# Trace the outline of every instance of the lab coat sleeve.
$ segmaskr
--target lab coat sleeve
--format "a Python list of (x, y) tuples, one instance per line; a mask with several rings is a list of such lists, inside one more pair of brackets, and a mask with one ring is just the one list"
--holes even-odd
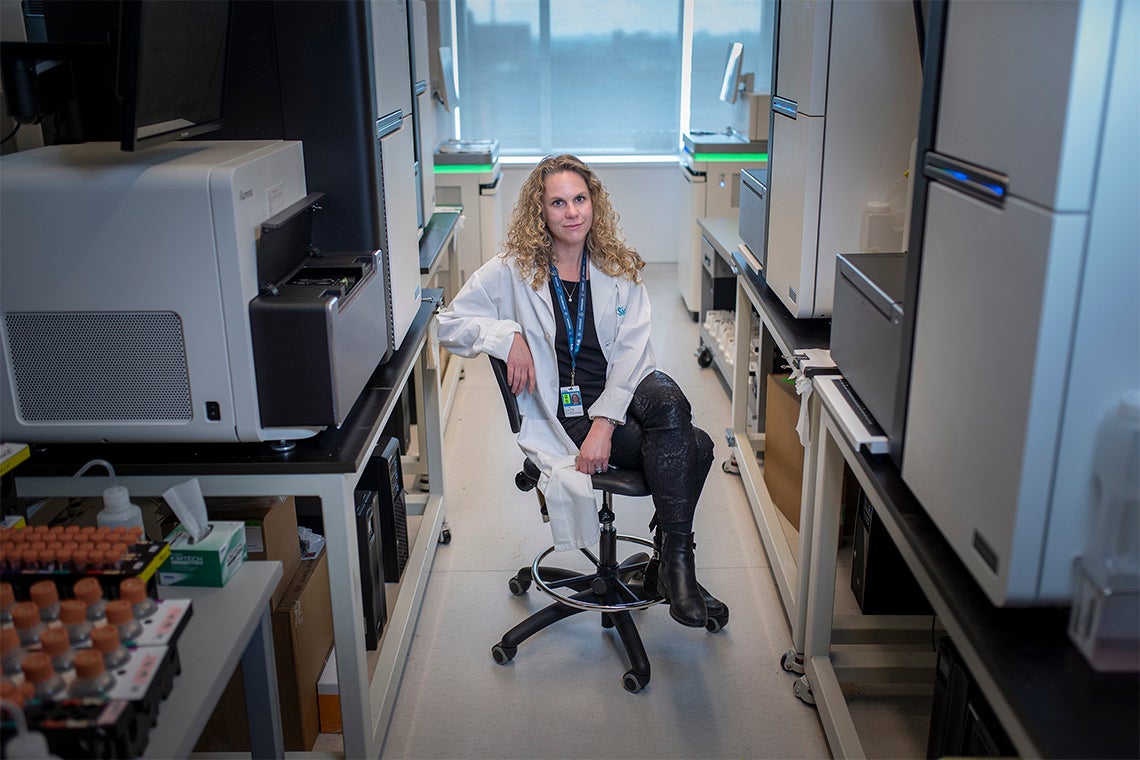
[(588, 411), (590, 417), (607, 417), (624, 425), (626, 411), (640, 382), (657, 368), (650, 340), (651, 334), (651, 313), (649, 296), (644, 284), (634, 284), (623, 290), (614, 315), (619, 320), (615, 340), (607, 358), (608, 367), (605, 389)]
[(512, 319), (510, 273), (509, 265), (497, 258), (486, 263), (470, 277), (453, 300), (437, 316), (437, 332), (440, 345), (458, 356), (471, 357), (484, 353), (506, 361), (515, 334), (522, 332), (519, 322)]

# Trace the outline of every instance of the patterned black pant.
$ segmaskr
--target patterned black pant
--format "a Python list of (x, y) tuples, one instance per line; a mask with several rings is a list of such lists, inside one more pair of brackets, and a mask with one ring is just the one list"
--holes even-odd
[[(658, 520), (664, 528), (684, 530), (684, 526), (691, 526), (696, 505), (713, 460), (713, 442), (707, 433), (693, 425), (690, 403), (674, 380), (661, 371), (655, 371), (640, 383), (627, 410), (626, 423), (616, 428), (612, 435), (610, 464), (619, 468), (642, 470), (651, 493)], [(581, 446), (593, 423), (587, 416), (560, 420), (575, 444)]]

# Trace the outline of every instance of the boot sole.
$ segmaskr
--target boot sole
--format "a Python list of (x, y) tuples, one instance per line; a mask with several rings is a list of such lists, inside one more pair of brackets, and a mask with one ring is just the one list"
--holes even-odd
[[(728, 607), (721, 601), (710, 594), (701, 585), (700, 589), (705, 593), (705, 600), (708, 618), (716, 618), (729, 615)], [(664, 602), (668, 604), (669, 600), (668, 596), (662, 593), (656, 582), (656, 578), (654, 575), (652, 587), (646, 582), (646, 587), (656, 588), (658, 594)], [(720, 606), (715, 607), (708, 602), (711, 598), (715, 604)]]
[(670, 615), (673, 620), (684, 626), (694, 628), (702, 628), (706, 627), (707, 617), (706, 621), (690, 622), (682, 619), (673, 613), (671, 606), (670, 609)]
[(670, 602), (668, 596), (664, 591), (664, 587), (660, 585), (657, 588), (658, 594), (669, 607), (670, 617), (675, 621), (683, 626), (695, 628), (701, 628), (706, 626), (708, 615), (704, 620), (696, 622), (691, 622), (681, 618), (675, 614)]

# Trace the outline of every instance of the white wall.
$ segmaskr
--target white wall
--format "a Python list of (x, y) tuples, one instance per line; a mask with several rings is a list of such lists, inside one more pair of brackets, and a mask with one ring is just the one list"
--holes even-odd
[[(683, 193), (686, 189), (678, 161), (659, 164), (591, 164), (610, 195), (612, 204), (620, 216), (620, 224), (628, 242), (649, 263), (676, 262), (681, 239), (679, 229)], [(512, 165), (502, 165), (503, 173), (501, 188), (503, 214), (502, 229), (506, 228), (521, 186), (534, 165)]]

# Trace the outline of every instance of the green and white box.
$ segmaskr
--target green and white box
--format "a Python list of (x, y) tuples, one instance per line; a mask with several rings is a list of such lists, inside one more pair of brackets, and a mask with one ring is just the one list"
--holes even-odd
[(223, 587), (242, 565), (246, 557), (245, 524), (241, 521), (209, 521), (210, 533), (197, 544), (191, 544), (189, 535), (181, 523), (166, 537), (172, 553), (159, 570), (158, 581), (160, 585)]

